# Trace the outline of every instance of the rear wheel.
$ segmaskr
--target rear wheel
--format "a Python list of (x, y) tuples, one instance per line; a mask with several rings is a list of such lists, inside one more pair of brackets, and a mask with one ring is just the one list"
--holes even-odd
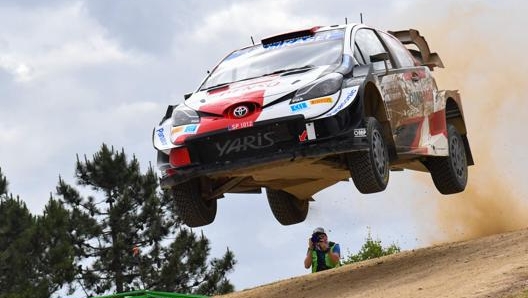
[(300, 200), (293, 195), (289, 193), (282, 190), (278, 190), (267, 188), (266, 189), (269, 204), (272, 212), (276, 219), (283, 225), (290, 225), (299, 223), (305, 220), (308, 212), (309, 202), (308, 200)]
[(216, 216), (217, 208), (217, 200), (213, 199), (207, 200), (202, 197), (201, 192), (201, 188), (199, 179), (194, 179), (172, 187), (172, 194), (174, 201), (175, 211), (178, 216), (183, 222), (185, 224), (190, 227), (197, 227), (209, 224), (213, 222)]
[(366, 131), (369, 151), (352, 152), (347, 155), (347, 160), (352, 179), (357, 189), (362, 193), (366, 194), (378, 192), (385, 190), (387, 186), (389, 178), (389, 160), (388, 149), (384, 139), (380, 123), (374, 117), (366, 118)]
[(447, 127), (448, 133), (448, 139), (449, 153), (447, 157), (430, 157), (425, 163), (431, 174), (434, 183), (439, 192), (443, 194), (452, 194), (462, 192), (465, 188), (467, 184), (468, 172), (466, 155), (465, 154), (465, 147), (462, 138), (454, 126), (449, 123)]

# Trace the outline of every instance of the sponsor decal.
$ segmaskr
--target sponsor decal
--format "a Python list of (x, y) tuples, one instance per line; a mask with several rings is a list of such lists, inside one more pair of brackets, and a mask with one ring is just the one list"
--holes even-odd
[(353, 134), (354, 132), (354, 137), (366, 137), (367, 133), (366, 132), (366, 128), (357, 128), (359, 129), (354, 129)]
[(228, 154), (233, 153), (237, 153), (246, 151), (249, 149), (254, 149), (256, 150), (266, 148), (274, 145), (275, 143), (272, 137), (275, 132), (269, 132), (265, 133), (258, 133), (255, 135), (250, 135), (242, 137), (227, 140), (223, 142), (216, 142), (215, 146), (218, 151), (218, 156), (221, 157)]
[(287, 46), (294, 44), (298, 44), (308, 42), (327, 40), (333, 40), (340, 39), (344, 38), (344, 30), (339, 29), (323, 32), (319, 32), (314, 36), (303, 36), (289, 39), (285, 40), (282, 40), (263, 46), (264, 49), (274, 49)]
[(359, 86), (355, 86), (357, 87), (350, 88), (352, 89), (345, 98), (341, 101), (328, 113), (325, 115), (331, 116), (335, 114), (341, 110), (345, 107), (350, 103), (352, 99), (354, 99), (357, 92), (359, 88)]
[(345, 35), (345, 34), (344, 30), (340, 29), (338, 29), (329, 31), (323, 32), (318, 32), (315, 38), (316, 41), (325, 40), (330, 40), (343, 39)]
[(222, 90), (213, 94), (210, 94), (210, 96), (229, 96), (227, 95), (235, 96), (242, 93), (252, 92), (256, 92), (280, 85), (282, 81), (274, 79), (270, 81), (265, 81), (256, 83), (244, 84), (245, 85), (236, 84), (230, 85), (230, 89)]
[(316, 139), (316, 135), (314, 123), (313, 122), (309, 122), (305, 124), (306, 129), (298, 136), (300, 142), (304, 142), (308, 140), (312, 140)]
[(292, 112), (295, 112), (308, 108), (308, 104), (305, 102), (300, 102), (302, 103), (294, 104), (295, 105), (290, 105), (290, 108)]
[(306, 140), (308, 136), (307, 130), (304, 130), (300, 136), (299, 134), (299, 138), (298, 136), (300, 142), (302, 142), (306, 141)]
[(177, 127), (173, 127), (171, 130), (171, 134), (175, 134), (180, 133), (184, 130), (184, 127), (183, 126), (179, 126)]
[(253, 51), (259, 49), (259, 47), (248, 47), (250, 48), (241, 49), (232, 53), (223, 60), (225, 61), (236, 58), (240, 56), (244, 55)]
[(315, 126), (313, 122), (309, 122), (305, 124), (307, 125), (306, 126), (307, 136), (309, 140), (313, 140), (317, 138), (316, 137)]
[(418, 106), (424, 102), (432, 102), (433, 100), (433, 90), (430, 88), (426, 89), (420, 90), (410, 92), (408, 97), (409, 99), (409, 104), (414, 106)]
[(294, 97), (291, 101), (291, 103), (296, 103), (304, 101), (305, 100), (302, 96), (296, 97), (298, 96)]
[(287, 40), (283, 40), (271, 43), (267, 45), (264, 45), (263, 48), (268, 49), (274, 49), (282, 47), (293, 44), (306, 42), (307, 41), (313, 41), (315, 37), (311, 36), (301, 36), (303, 37), (292, 38)]
[(332, 98), (330, 97), (324, 97), (322, 98), (314, 99), (309, 101), (311, 105), (315, 104), (330, 103), (332, 103)]
[(171, 140), (174, 141), (180, 136), (184, 134), (194, 134), (197, 132), (199, 125), (197, 124), (191, 124), (189, 125), (184, 125), (176, 127), (173, 127), (171, 130)]
[(167, 145), (167, 141), (164, 134), (164, 128), (158, 128), (160, 129), (156, 130), (156, 135), (157, 133), (158, 138), (162, 145)]
[(254, 123), (253, 121), (247, 121), (243, 122), (230, 124), (228, 127), (228, 130), (234, 130), (246, 128), (252, 127)]
[(189, 125), (185, 126), (184, 133), (196, 133), (198, 126), (199, 125), (192, 124), (194, 125)]

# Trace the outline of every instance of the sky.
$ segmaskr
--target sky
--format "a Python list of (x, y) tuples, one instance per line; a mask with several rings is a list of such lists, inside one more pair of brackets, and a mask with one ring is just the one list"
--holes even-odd
[(302, 266), (308, 238), (315, 227), (322, 226), (327, 229), (330, 240), (340, 243), (343, 256), (359, 251), (369, 232), (387, 246), (393, 243), (405, 250), (414, 249), (448, 241), (458, 241), (528, 227), (528, 188), (525, 171), (527, 167), (525, 120), (528, 104), (524, 97), (528, 92), (528, 60), (525, 56), (528, 46), (526, 34), (528, 2), (517, 0), (496, 1), (491, 0), (441, 1), (413, 0), (376, 1), (337, 0), (261, 0), (242, 1), (100, 0), (0, 0), (0, 168), (9, 181), (9, 191), (24, 200), (33, 213), (40, 214), (60, 177), (73, 185), (76, 155), (91, 157), (105, 143), (137, 157), (143, 170), (155, 163), (156, 153), (151, 144), (151, 133), (169, 104), (182, 103), (184, 94), (195, 90), (209, 69), (229, 52), (271, 35), (315, 26), (359, 22), (362, 13), (364, 23), (385, 30), (417, 29), (427, 40), (432, 50), (440, 55), (446, 68), (434, 71), (439, 89), (459, 90), (462, 98), (469, 140), (476, 165), (470, 167), (467, 191), (457, 195), (443, 196), (436, 191), (429, 174), (409, 171), (392, 172), (387, 190), (381, 193), (366, 195), (360, 194), (351, 182), (341, 182), (316, 194), (305, 222), (291, 226), (281, 226), (273, 217), (264, 194), (228, 195), (219, 201), (216, 222), (194, 231), (204, 233), (211, 243), (211, 257), (220, 257), (228, 247), (239, 261), (228, 277), (238, 290), (310, 273)]

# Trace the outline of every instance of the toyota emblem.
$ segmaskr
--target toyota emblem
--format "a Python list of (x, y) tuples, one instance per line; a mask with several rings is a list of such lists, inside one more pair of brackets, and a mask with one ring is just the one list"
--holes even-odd
[(247, 115), (249, 111), (249, 108), (247, 106), (243, 105), (236, 107), (233, 111), (233, 116), (237, 118), (241, 118)]

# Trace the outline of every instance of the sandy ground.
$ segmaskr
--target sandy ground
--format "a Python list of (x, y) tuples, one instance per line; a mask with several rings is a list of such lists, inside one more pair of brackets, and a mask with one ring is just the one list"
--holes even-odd
[(528, 290), (528, 229), (525, 229), (468, 241), (444, 244), (426, 248), (403, 252), (393, 255), (346, 266), (323, 272), (296, 277), (219, 297), (224, 298), (255, 297), (285, 297), (289, 298), (332, 297), (412, 297), (428, 298), (447, 297), (467, 298), (484, 297), (528, 297), (528, 293), (520, 295)]

